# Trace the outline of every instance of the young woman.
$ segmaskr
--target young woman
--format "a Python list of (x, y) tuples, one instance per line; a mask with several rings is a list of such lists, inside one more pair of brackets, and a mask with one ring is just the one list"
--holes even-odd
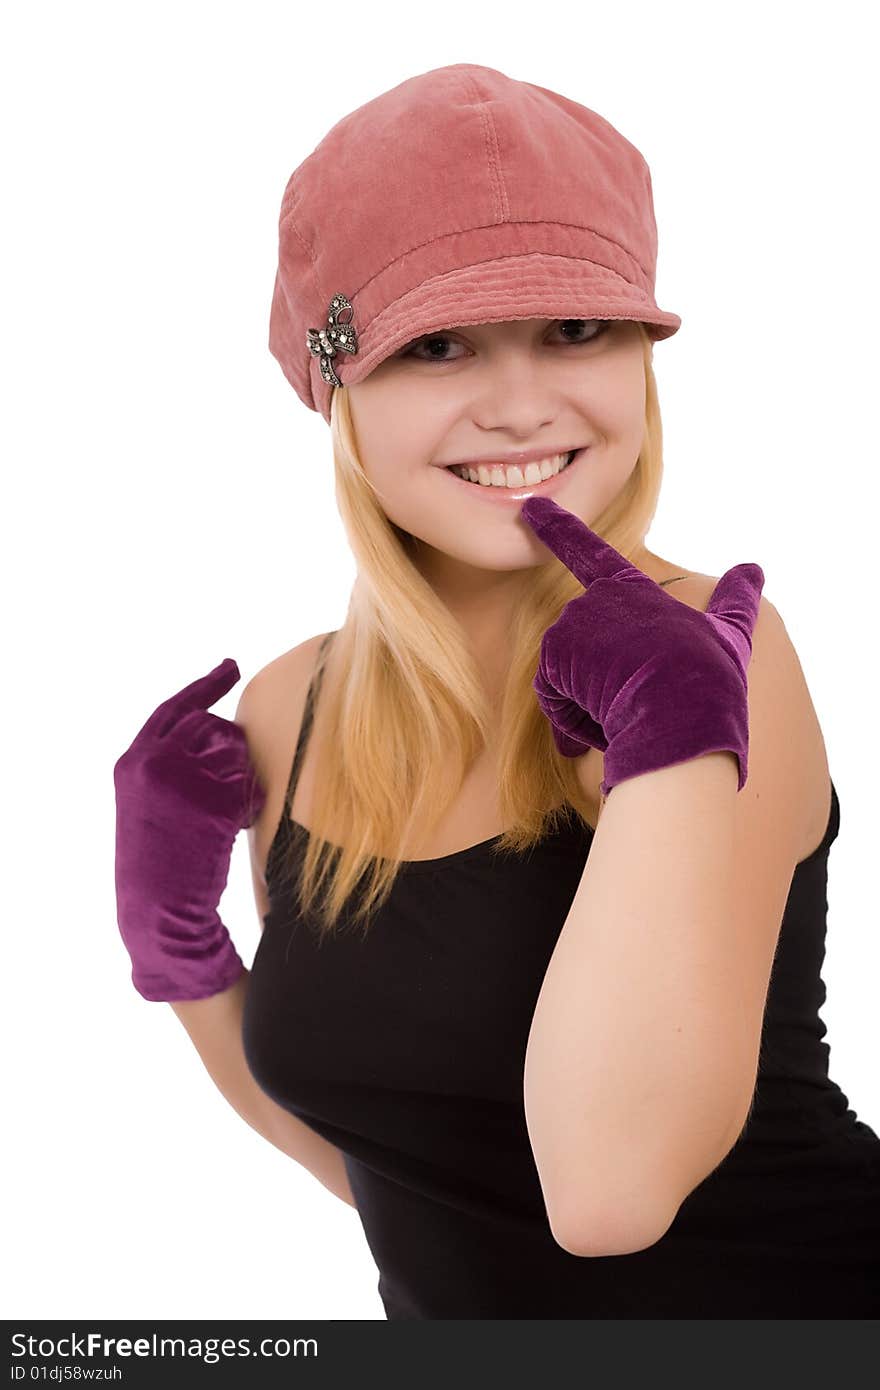
[[(649, 171), (638, 151), (595, 113), (552, 92), (464, 63), (414, 77), (341, 120), (293, 175), (284, 196), (269, 345), (301, 399), (330, 423), (337, 498), (358, 568), (346, 622), (274, 660), (244, 687), (234, 722), (208, 713), (240, 676), (229, 659), (154, 712), (116, 768), (118, 918), (142, 995), (172, 1003), (221, 1089), (247, 1121), (359, 1210), (388, 1318), (863, 1317), (880, 1313), (880, 1141), (830, 1076), (820, 1017), (827, 857), (840, 823), (821, 733), (796, 654), (754, 562), (706, 576), (645, 547), (662, 477), (662, 439), (651, 353), (681, 322), (654, 303), (656, 240)], [(248, 826), (262, 936), (249, 973), (217, 913), (236, 833)]]

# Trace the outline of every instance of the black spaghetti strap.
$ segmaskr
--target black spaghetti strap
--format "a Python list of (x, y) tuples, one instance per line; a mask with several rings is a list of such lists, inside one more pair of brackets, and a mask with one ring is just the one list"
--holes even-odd
[(284, 802), (284, 817), (289, 819), (291, 810), (293, 797), (313, 720), (314, 708), (323, 675), (325, 649), (335, 633), (331, 632), (324, 637), (319, 647), (318, 659), (308, 687), (300, 729)]

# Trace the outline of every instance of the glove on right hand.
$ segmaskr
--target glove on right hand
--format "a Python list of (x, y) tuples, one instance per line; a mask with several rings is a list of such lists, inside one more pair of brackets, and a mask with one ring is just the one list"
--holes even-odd
[(146, 1000), (167, 1002), (205, 998), (229, 988), (245, 969), (216, 910), (227, 882), (233, 844), (239, 830), (252, 824), (266, 800), (250, 760), (244, 731), (234, 723), (206, 711), (241, 678), (233, 659), (225, 659), (220, 665), (159, 705), (114, 767), (117, 812), (115, 878), (119, 929), (132, 961), (132, 983)]
[(758, 563), (742, 563), (727, 570), (717, 583), (705, 612), (678, 601), (570, 511), (547, 497), (525, 500), (520, 515), (585, 588), (585, 592), (571, 600), (543, 636), (538, 670), (533, 684), (560, 754), (576, 758), (592, 747), (604, 753), (603, 797), (620, 782), (719, 751), (732, 752), (738, 763), (738, 792), (748, 777), (749, 719), (747, 671), (765, 576)]

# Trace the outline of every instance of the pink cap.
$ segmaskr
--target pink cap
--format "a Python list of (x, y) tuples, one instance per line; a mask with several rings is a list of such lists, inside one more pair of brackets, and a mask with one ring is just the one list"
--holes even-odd
[(288, 179), (279, 221), (279, 260), (270, 315), (269, 348), (302, 401), (329, 421), (333, 386), (356, 384), (389, 355), (425, 333), (484, 323), (533, 318), (627, 319), (643, 322), (654, 340), (669, 337), (680, 327), (680, 316), (658, 309), (654, 297), (657, 239), (649, 168), (640, 152), (600, 115), (563, 96), (480, 65), (462, 63), (435, 69), (405, 81), (339, 120)]

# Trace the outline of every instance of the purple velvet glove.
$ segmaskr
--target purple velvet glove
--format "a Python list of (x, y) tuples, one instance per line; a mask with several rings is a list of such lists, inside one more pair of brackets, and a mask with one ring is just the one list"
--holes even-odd
[(747, 669), (765, 575), (757, 563), (740, 563), (720, 577), (705, 613), (679, 602), (571, 513), (548, 498), (532, 497), (525, 501), (519, 514), (587, 590), (572, 600), (543, 635), (535, 688), (541, 708), (551, 724), (555, 743), (562, 756), (579, 757), (592, 747), (604, 752), (603, 796), (621, 781), (717, 751), (733, 751), (739, 762), (739, 792), (746, 783), (748, 768), (748, 704)]
[(147, 1001), (168, 1001), (203, 999), (229, 988), (245, 969), (216, 910), (227, 882), (234, 840), (239, 830), (252, 824), (266, 800), (251, 764), (244, 732), (238, 725), (206, 711), (241, 678), (235, 661), (229, 659), (159, 705), (114, 767), (117, 812), (115, 877), (119, 929), (132, 961), (132, 984)]

